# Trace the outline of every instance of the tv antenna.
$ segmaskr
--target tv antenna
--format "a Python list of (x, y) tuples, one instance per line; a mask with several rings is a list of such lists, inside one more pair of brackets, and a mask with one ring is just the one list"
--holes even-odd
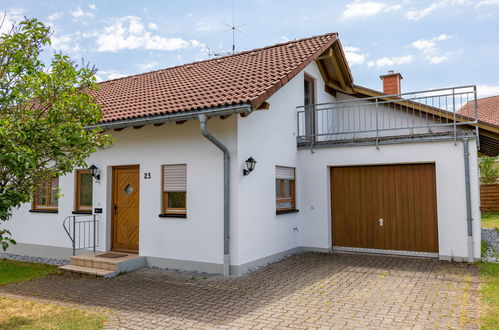
[(229, 27), (229, 29), (223, 31), (223, 32), (232, 31), (232, 54), (236, 53), (235, 52), (235, 33), (236, 31), (242, 34), (243, 32), (238, 28), (240, 28), (246, 25), (247, 24), (244, 24), (236, 26), (235, 23), (235, 17), (234, 0), (232, 0), (232, 25), (230, 25), (224, 22), (223, 24)]

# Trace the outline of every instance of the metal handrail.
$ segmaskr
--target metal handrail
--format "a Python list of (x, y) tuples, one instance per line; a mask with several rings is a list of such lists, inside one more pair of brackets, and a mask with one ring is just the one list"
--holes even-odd
[[(435, 133), (445, 133), (452, 137), (454, 141), (465, 132), (459, 127), (468, 126), (474, 126), (474, 132), (479, 146), (478, 116), (476, 86), (467, 86), (447, 88), (364, 98), (355, 98), (333, 102), (304, 105), (297, 106), (297, 140), (300, 144), (333, 141), (353, 141), (357, 139), (371, 138), (375, 142), (377, 147), (381, 138), (387, 138), (389, 133), (395, 131), (395, 137), (427, 134), (430, 139)], [(388, 110), (396, 111), (396, 115), (392, 116)], [(460, 111), (466, 105), (466, 112)]]
[[(94, 254), (99, 241), (99, 232), (98, 223), (99, 221), (94, 213), (90, 215), (71, 215), (64, 218), (63, 223), (63, 228), (67, 234), (70, 239), (72, 246), (73, 252), (73, 256), (76, 255), (76, 250), (89, 249), (93, 249)], [(91, 219), (79, 220), (76, 218), (83, 218), (83, 217), (87, 218), (91, 217)]]

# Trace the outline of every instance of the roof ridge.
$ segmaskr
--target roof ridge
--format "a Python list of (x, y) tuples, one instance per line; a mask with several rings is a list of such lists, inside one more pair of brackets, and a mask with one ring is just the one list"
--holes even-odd
[(224, 56), (211, 58), (203, 60), (186, 63), (174, 66), (151, 71), (121, 77), (98, 82), (99, 86), (101, 84), (113, 82), (121, 80), (155, 73), (168, 70), (172, 70), (178, 68), (190, 65), (223, 59), (226, 58), (235, 57), (257, 51), (260, 51), (277, 47), (281, 47), (288, 44), (296, 43), (308, 40), (330, 36), (335, 36), (338, 38), (339, 34), (336, 32), (331, 32), (323, 34), (292, 40), (271, 45), (252, 49)]

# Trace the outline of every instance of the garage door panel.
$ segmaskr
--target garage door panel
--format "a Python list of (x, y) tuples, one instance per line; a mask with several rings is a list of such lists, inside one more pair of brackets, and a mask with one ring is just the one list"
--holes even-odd
[[(414, 164), (410, 165), (365, 166), (331, 168), (333, 235), (333, 245), (347, 247), (424, 252), (438, 252), (436, 211), (435, 168), (434, 164)], [(380, 225), (379, 219), (383, 219), (383, 226)]]

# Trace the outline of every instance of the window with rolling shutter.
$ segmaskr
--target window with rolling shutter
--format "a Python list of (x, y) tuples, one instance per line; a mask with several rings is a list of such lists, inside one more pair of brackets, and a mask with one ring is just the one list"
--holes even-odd
[(289, 167), (280, 166), (276, 166), (276, 210), (279, 211), (293, 210), (296, 208), (295, 195), (295, 168)]
[(186, 204), (187, 182), (187, 168), (186, 164), (179, 164), (175, 165), (162, 165), (162, 176), (163, 180), (162, 189), (162, 213), (168, 215), (186, 215)]

